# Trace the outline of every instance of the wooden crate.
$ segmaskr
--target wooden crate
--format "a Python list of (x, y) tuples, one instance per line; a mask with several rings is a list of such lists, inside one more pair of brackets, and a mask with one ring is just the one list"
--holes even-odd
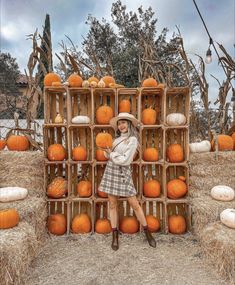
[(47, 202), (48, 216), (52, 215), (53, 214), (64, 214), (66, 218), (67, 224), (67, 230), (66, 232), (68, 235), (69, 231), (69, 211), (68, 202), (64, 199), (65, 200), (58, 201), (48, 200)]
[(136, 88), (122, 88), (117, 90), (117, 107), (118, 113), (120, 112), (119, 107), (119, 103), (124, 99), (130, 100), (131, 106), (130, 114), (134, 115), (138, 120), (139, 116), (139, 112), (138, 114), (139, 108), (139, 90)]
[(85, 161), (79, 161), (80, 163), (83, 162), (88, 162), (92, 163), (92, 148), (93, 150), (92, 139), (93, 139), (92, 132), (91, 128), (86, 126), (70, 126), (69, 129), (68, 143), (69, 145), (69, 160), (72, 161), (72, 149), (80, 144), (82, 146), (86, 149), (87, 153), (87, 160)]
[(70, 186), (71, 192), (70, 190), (70, 195), (72, 199), (76, 198), (85, 199), (89, 197), (80, 197), (77, 192), (77, 184), (82, 180), (87, 180), (91, 183), (92, 187), (92, 193), (90, 197), (91, 199), (92, 197), (94, 192), (93, 189), (93, 181), (92, 164), (88, 163), (81, 163), (83, 164), (77, 163), (70, 163), (70, 178), (69, 180)]
[(44, 92), (44, 123), (47, 124), (55, 124), (55, 120), (56, 116), (58, 113), (62, 116), (64, 120), (64, 124), (66, 124), (67, 118), (67, 101), (66, 97), (67, 91), (66, 87), (45, 87)]
[(165, 116), (164, 111), (165, 91), (164, 89), (158, 88), (140, 88), (139, 101), (139, 120), (142, 121), (142, 113), (144, 109), (151, 107), (157, 112), (157, 119), (155, 125), (160, 125), (164, 123), (164, 118)]
[[(140, 179), (141, 189), (141, 194), (143, 195), (143, 199), (153, 200), (157, 200), (161, 201), (165, 196), (164, 185), (165, 182), (164, 169), (162, 165), (154, 164), (142, 164), (141, 167), (141, 175)], [(143, 185), (144, 187), (144, 182), (149, 180), (151, 179), (155, 179), (160, 183), (161, 187), (161, 192), (160, 196), (156, 198), (152, 198), (146, 197), (144, 196)]]
[(76, 116), (80, 115), (87, 116), (90, 118), (90, 124), (87, 125), (91, 125), (93, 123), (92, 119), (93, 119), (92, 113), (93, 115), (93, 106), (91, 90), (90, 88), (69, 88), (68, 91), (67, 110), (68, 108), (68, 124), (71, 125), (75, 125), (77, 124), (72, 124), (71, 120)]
[[(165, 210), (164, 203), (162, 202), (151, 200), (146, 200), (142, 202), (142, 208), (144, 212), (145, 216), (150, 215), (152, 215), (158, 219), (159, 219), (160, 223), (160, 229), (158, 232), (166, 233), (165, 232), (166, 221), (165, 218)], [(143, 227), (141, 224), (141, 231), (143, 231)]]

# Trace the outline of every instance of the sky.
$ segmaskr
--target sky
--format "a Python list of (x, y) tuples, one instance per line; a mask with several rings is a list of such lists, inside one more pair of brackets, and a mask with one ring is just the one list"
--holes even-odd
[[(1, 52), (10, 52), (12, 56), (16, 58), (21, 71), (24, 72), (31, 49), (31, 42), (26, 39), (26, 35), (33, 33), (37, 27), (42, 34), (42, 27), (44, 23), (46, 13), (50, 14), (53, 52), (60, 52), (59, 41), (66, 40), (65, 35), (68, 35), (72, 39), (74, 43), (80, 46), (84, 37), (88, 31), (88, 27), (85, 22), (89, 13), (99, 19), (105, 18), (111, 22), (111, 6), (114, 1), (106, 0), (85, 0), (87, 1), (76, 0), (0, 0), (0, 46)], [(193, 3), (193, 0), (122, 0), (128, 10), (136, 11), (141, 5), (145, 9), (151, 6), (158, 20), (157, 25), (157, 29), (159, 33), (166, 26), (169, 30), (168, 37), (169, 39), (176, 30), (176, 25), (179, 26), (182, 35), (184, 39), (185, 49), (189, 56), (195, 63), (199, 62), (194, 54), (200, 54), (204, 59), (209, 43), (209, 39)], [(205, 21), (214, 42), (222, 43), (229, 52), (235, 59), (234, 45), (235, 41), (235, 0), (196, 0), (198, 6)], [(209, 83), (209, 97), (213, 102), (218, 92), (218, 83), (209, 75), (212, 74), (222, 82), (225, 76), (221, 66), (218, 66), (218, 61), (215, 53), (212, 49), (212, 63), (206, 66), (206, 76)]]

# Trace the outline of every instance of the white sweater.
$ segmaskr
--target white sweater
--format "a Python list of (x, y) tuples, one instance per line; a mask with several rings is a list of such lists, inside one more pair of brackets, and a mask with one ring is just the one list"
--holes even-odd
[[(120, 143), (115, 149), (115, 150), (108, 154), (105, 152), (104, 153), (105, 157), (108, 158), (114, 163), (118, 165), (129, 165), (132, 163), (135, 152), (138, 144), (137, 139), (135, 136), (131, 136), (131, 137), (127, 139), (127, 140)], [(117, 138), (113, 141), (113, 149), (120, 141), (124, 140), (124, 138), (128, 136), (128, 133), (121, 133), (121, 136)]]

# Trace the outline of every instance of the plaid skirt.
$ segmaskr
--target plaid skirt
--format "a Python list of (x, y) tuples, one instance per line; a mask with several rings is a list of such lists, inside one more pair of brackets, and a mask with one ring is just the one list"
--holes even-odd
[(126, 166), (120, 166), (116, 164), (109, 160), (106, 165), (106, 167), (100, 184), (98, 188), (101, 191), (111, 195), (127, 197), (134, 196), (138, 193), (137, 192), (133, 183), (132, 176), (131, 166), (130, 165)]

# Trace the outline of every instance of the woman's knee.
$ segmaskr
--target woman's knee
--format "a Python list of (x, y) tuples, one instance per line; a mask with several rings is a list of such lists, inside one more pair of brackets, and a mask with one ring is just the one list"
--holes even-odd
[(117, 209), (118, 203), (117, 198), (115, 197), (109, 196), (109, 205), (110, 209)]

